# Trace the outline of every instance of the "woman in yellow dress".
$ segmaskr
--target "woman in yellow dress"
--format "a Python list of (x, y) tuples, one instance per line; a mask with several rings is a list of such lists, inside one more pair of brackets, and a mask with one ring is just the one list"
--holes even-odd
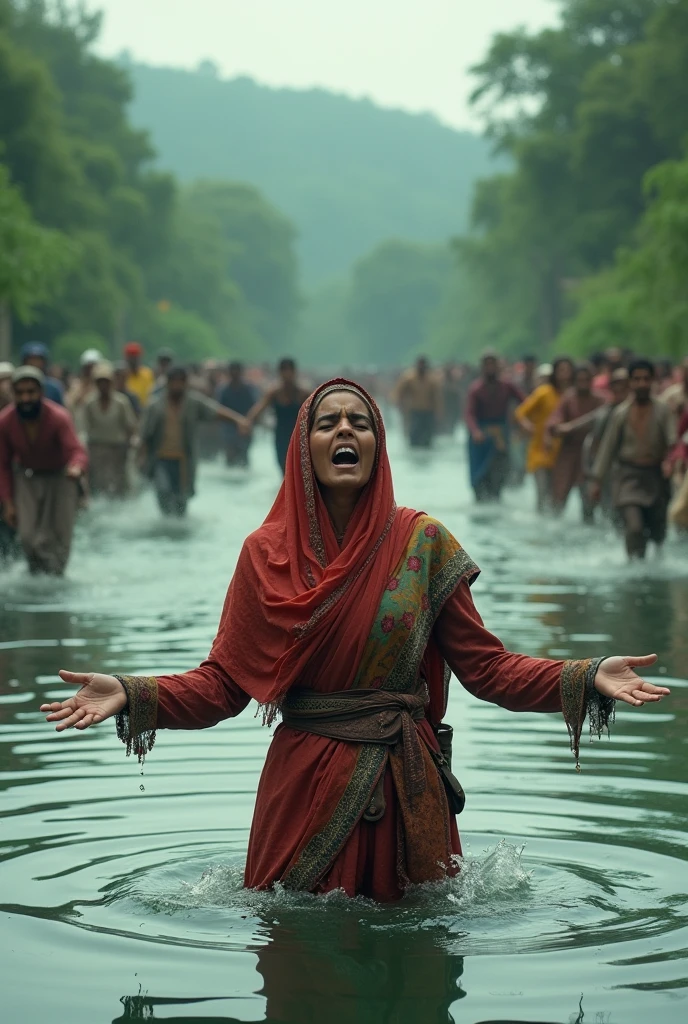
[(520, 426), (530, 437), (527, 454), (526, 471), (534, 476), (536, 487), (537, 510), (541, 512), (546, 510), (550, 503), (550, 490), (551, 472), (556, 462), (561, 444), (561, 440), (550, 436), (546, 429), (548, 421), (558, 406), (563, 394), (572, 383), (574, 367), (572, 361), (566, 357), (560, 357), (554, 361), (548, 380), (537, 387), (515, 411), (515, 418)]

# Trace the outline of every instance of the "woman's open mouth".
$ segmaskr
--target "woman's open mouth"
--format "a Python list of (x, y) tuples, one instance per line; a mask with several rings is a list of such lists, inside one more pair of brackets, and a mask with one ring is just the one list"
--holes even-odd
[(359, 456), (355, 449), (349, 446), (340, 446), (335, 451), (332, 457), (332, 461), (335, 466), (354, 466), (358, 464), (359, 460)]

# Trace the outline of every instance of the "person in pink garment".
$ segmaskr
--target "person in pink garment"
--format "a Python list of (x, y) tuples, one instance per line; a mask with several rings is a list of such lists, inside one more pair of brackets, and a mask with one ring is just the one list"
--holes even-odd
[(24, 366), (15, 371), (12, 377), (13, 403), (0, 412), (0, 501), (5, 522), (17, 532), (31, 572), (62, 575), (68, 562), (79, 496), (78, 485), (88, 466), (87, 454), (77, 436), (68, 412), (43, 396), (43, 373), (37, 368)]

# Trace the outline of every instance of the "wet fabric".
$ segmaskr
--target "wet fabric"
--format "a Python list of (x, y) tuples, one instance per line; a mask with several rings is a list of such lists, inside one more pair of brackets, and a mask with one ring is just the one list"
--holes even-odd
[(119, 392), (113, 391), (107, 404), (104, 404), (98, 394), (93, 395), (86, 403), (84, 413), (84, 427), (89, 444), (120, 445), (127, 445), (137, 426), (137, 420), (129, 400)]
[(18, 535), (31, 572), (60, 575), (64, 572), (69, 558), (78, 503), (78, 490), (76, 482), (68, 478), (62, 473), (36, 473), (30, 476), (19, 470), (15, 477), (15, 505), (17, 513)]
[[(375, 413), (378, 441), (375, 472), (359, 500), (340, 549), (315, 480), (310, 459), (309, 419), (312, 406), (325, 392), (356, 387), (348, 382), (332, 382), (317, 391), (302, 409), (289, 452), (285, 482), (264, 525), (246, 541), (229, 589), (218, 632), (208, 660), (196, 671), (157, 679), (154, 712), (150, 684), (131, 684), (128, 716), (120, 717), (120, 737), (142, 757), (155, 739), (152, 727), (203, 728), (240, 712), (253, 696), (271, 721), (285, 708), (286, 720), (276, 728), (259, 785), (247, 858), (245, 884), (266, 889), (278, 881), (287, 888), (320, 892), (341, 888), (351, 896), (362, 893), (383, 901), (399, 898), (409, 884), (441, 878), (457, 870), (451, 857), (462, 849), (433, 752), (439, 751), (434, 733), (446, 710), (450, 667), (476, 696), (522, 710), (564, 710), (576, 752), (587, 704), (590, 663), (564, 663), (511, 654), (483, 625), (473, 605), (468, 585), (478, 572), (475, 564), (442, 524), (428, 516), (395, 506), (382, 421), (372, 400), (358, 389)], [(343, 692), (381, 691), (380, 702), (408, 708), (400, 723), (410, 741), (392, 744), (317, 734), (298, 727), (289, 710), (304, 689), (312, 699), (341, 701)], [(375, 790), (379, 791), (386, 811), (375, 823), (364, 818)], [(148, 695), (143, 710), (139, 698), (142, 685)]]
[(549, 437), (546, 428), (551, 416), (556, 410), (561, 399), (561, 393), (551, 384), (543, 384), (536, 388), (515, 411), (515, 419), (530, 422), (535, 430), (529, 437), (526, 464), (526, 472), (535, 473), (539, 470), (550, 470), (555, 466), (561, 445), (561, 440)]
[(512, 382), (496, 380), (492, 381), (480, 379), (472, 384), (468, 392), (465, 418), (469, 431), (473, 432), (484, 423), (506, 423), (508, 420), (510, 408), (523, 402), (525, 396)]
[(52, 402), (43, 399), (35, 437), (31, 438), (14, 405), (10, 405), (0, 412), (0, 501), (11, 500), (14, 492), (13, 467), (17, 466), (35, 473), (57, 473), (72, 465), (84, 471), (89, 467), (86, 451), (76, 434), (71, 418), (66, 410)]
[(188, 487), (184, 475), (185, 467), (183, 459), (165, 458), (158, 458), (155, 462), (152, 479), (159, 507), (164, 516), (175, 515), (181, 516), (185, 514), (188, 500)]
[[(552, 474), (551, 486), (553, 502), (556, 508), (563, 510), (574, 487), (582, 487), (585, 481), (583, 466), (583, 448), (586, 437), (593, 427), (594, 421), (592, 418), (563, 436)], [(549, 426), (565, 425), (590, 414), (605, 404), (604, 396), (593, 392), (586, 394), (580, 394), (572, 387), (564, 395), (558, 407), (549, 420)]]
[[(203, 394), (189, 390), (184, 398), (179, 409), (179, 426), (181, 438), (182, 455), (183, 493), (187, 499), (194, 495), (198, 459), (199, 427), (201, 423), (216, 421), (221, 405)], [(153, 400), (145, 410), (141, 431), (141, 439), (146, 449), (146, 471), (149, 478), (154, 478), (157, 460), (163, 453), (163, 447), (167, 422), (167, 395), (165, 391), (159, 398)]]
[(89, 461), (89, 482), (91, 493), (95, 495), (104, 494), (113, 497), (124, 497), (129, 489), (128, 472), (128, 462), (129, 448), (128, 444), (104, 443), (93, 442), (88, 445)]
[[(641, 434), (632, 426), (631, 417), (635, 399), (629, 398), (614, 410), (600, 445), (593, 469), (593, 474), (597, 480), (603, 480), (614, 464), (625, 467), (625, 472), (619, 475), (615, 484), (613, 500), (616, 506), (638, 504), (635, 494), (647, 491), (648, 495), (657, 494), (654, 485), (648, 490), (645, 482), (640, 481), (637, 489), (632, 484), (633, 468), (646, 469), (652, 466), (658, 467), (671, 452), (676, 442), (676, 430), (671, 411), (655, 397), (650, 399), (650, 414), (645, 422), (645, 429)], [(649, 498), (650, 504), (656, 498)]]
[(411, 410), (408, 414), (408, 436), (411, 447), (430, 448), (436, 429), (437, 420), (436, 415), (433, 411), (415, 410)]
[(497, 499), (507, 479), (509, 471), (509, 438), (506, 420), (488, 421), (483, 420), (478, 425), (484, 436), (484, 440), (478, 443), (469, 432), (468, 439), (468, 459), (471, 485), (479, 498)]

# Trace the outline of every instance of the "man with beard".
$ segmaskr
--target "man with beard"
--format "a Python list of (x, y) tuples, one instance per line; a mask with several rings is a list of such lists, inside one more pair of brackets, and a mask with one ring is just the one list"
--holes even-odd
[(78, 501), (78, 483), (88, 466), (87, 454), (76, 434), (69, 413), (43, 395), (43, 373), (35, 367), (25, 366), (15, 370), (12, 379), (14, 403), (0, 412), (0, 496), (5, 522), (17, 531), (31, 571), (62, 575), (68, 561)]
[(612, 500), (623, 521), (628, 558), (644, 558), (648, 539), (660, 547), (665, 539), (670, 492), (669, 481), (671, 466), (668, 457), (676, 441), (671, 413), (668, 407), (652, 396), (654, 366), (648, 359), (637, 359), (629, 365), (630, 397), (617, 408), (612, 415), (593, 466), (591, 496), (599, 501), (602, 483), (612, 469)]
[(468, 394), (465, 418), (469, 433), (469, 461), (471, 482), (477, 501), (498, 500), (509, 473), (510, 465), (509, 436), (510, 407), (523, 403), (524, 395), (513, 383), (500, 380), (498, 358), (494, 352), (486, 352), (481, 359), (481, 377), (471, 385)]

